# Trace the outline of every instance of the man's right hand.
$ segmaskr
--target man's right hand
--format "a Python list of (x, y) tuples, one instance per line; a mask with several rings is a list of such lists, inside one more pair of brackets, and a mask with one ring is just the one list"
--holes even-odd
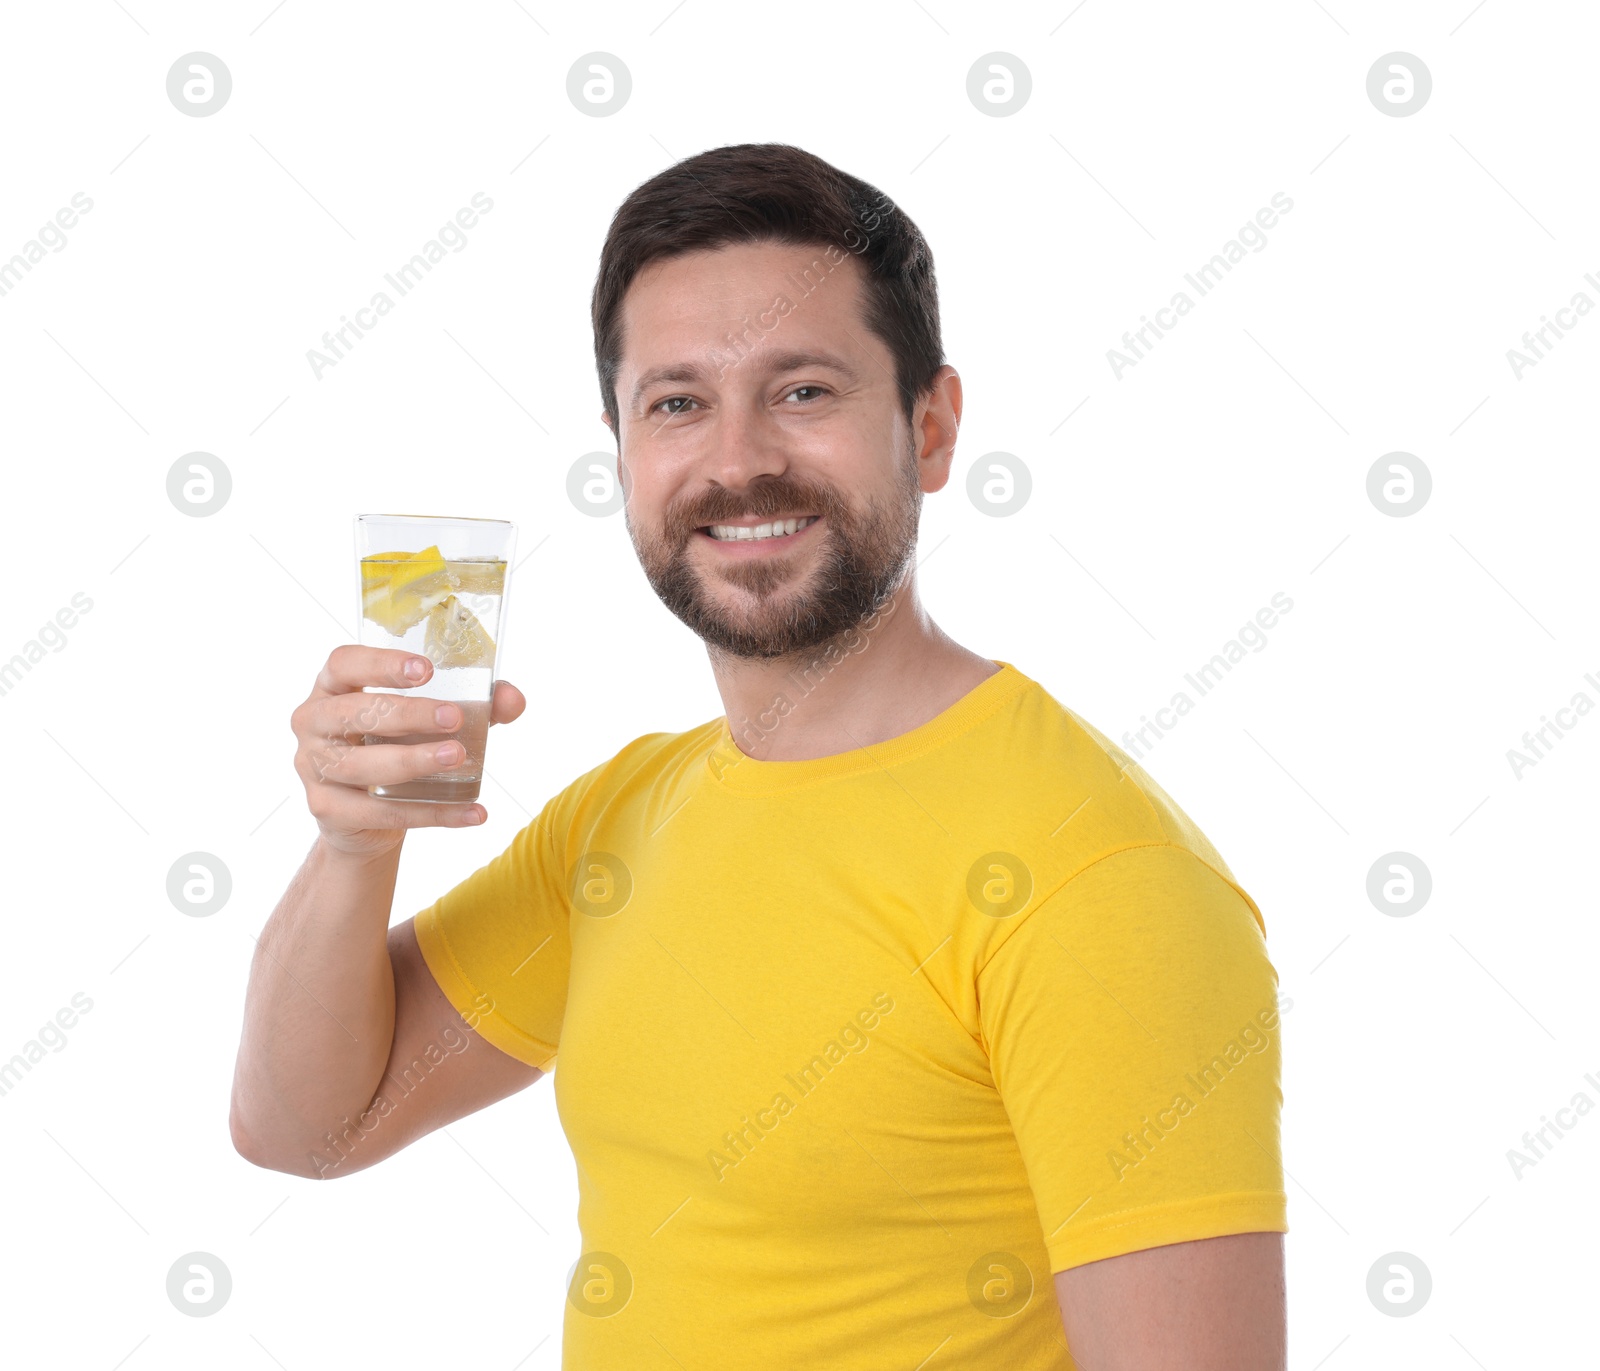
[[(295, 769), (306, 788), (308, 806), (319, 825), (325, 846), (366, 859), (398, 848), (408, 828), (423, 826), (468, 826), (483, 822), (487, 813), (480, 804), (424, 803), (373, 797), (367, 785), (403, 782), (458, 765), (466, 758), (463, 745), (446, 737), (462, 725), (460, 706), (431, 698), (364, 692), (363, 687), (412, 688), (429, 681), (434, 669), (426, 657), (400, 650), (346, 644), (332, 650), (309, 695), (291, 714), (290, 724), (296, 738)], [(491, 723), (510, 723), (524, 712), (526, 697), (507, 681), (496, 681), (491, 708)], [(386, 737), (437, 735), (439, 742), (363, 744), (363, 735)]]

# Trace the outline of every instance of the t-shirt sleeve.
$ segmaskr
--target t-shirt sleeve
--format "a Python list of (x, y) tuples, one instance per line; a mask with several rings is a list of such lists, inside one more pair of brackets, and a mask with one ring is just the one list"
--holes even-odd
[(548, 1071), (555, 1061), (566, 1004), (570, 959), (569, 908), (555, 830), (567, 791), (552, 798), (538, 817), (514, 837), (505, 850), (414, 917), (414, 928), (421, 954), (447, 999), (479, 1034), (500, 1050), (532, 1066)]
[(1196, 854), (1178, 845), (1154, 844), (1124, 849), (1094, 862), (1029, 912), (978, 973), (981, 1024), (994, 1078), (1013, 1127), (1038, 1209), (1052, 1272), (1150, 1247), (1237, 1233), (1287, 1230), (1279, 1130), (1281, 1058), (1276, 973), (1267, 957), (1263, 928), (1253, 902)]

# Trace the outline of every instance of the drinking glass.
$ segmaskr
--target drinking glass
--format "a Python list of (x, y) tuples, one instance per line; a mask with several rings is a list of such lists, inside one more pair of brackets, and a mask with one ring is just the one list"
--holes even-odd
[(412, 688), (366, 687), (367, 693), (426, 697), (458, 704), (463, 722), (454, 733), (399, 736), (362, 735), (364, 744), (440, 742), (447, 736), (463, 743), (467, 758), (456, 767), (402, 782), (368, 785), (368, 792), (381, 798), (457, 803), (474, 801), (480, 793), (494, 680), (494, 669), (515, 542), (516, 526), (508, 521), (474, 518), (365, 514), (354, 520), (360, 583), (360, 642), (367, 646), (401, 649), (428, 657), (435, 668), (428, 682)]

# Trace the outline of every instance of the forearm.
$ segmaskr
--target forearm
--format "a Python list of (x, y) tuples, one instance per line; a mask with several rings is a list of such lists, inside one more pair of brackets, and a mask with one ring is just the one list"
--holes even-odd
[(311, 1176), (306, 1154), (347, 1116), (353, 1120), (370, 1103), (388, 1059), (394, 1033), (394, 982), (386, 939), (400, 852), (399, 846), (376, 858), (355, 858), (330, 849), (318, 840), (260, 933), (251, 966), (230, 1111), (235, 1147), (259, 1165)]

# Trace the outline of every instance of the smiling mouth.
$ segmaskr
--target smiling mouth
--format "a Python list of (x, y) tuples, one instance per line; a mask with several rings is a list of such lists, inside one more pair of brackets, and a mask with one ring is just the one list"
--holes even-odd
[(696, 531), (718, 542), (760, 541), (788, 537), (816, 522), (821, 516), (805, 515), (747, 524), (720, 523), (701, 527)]

